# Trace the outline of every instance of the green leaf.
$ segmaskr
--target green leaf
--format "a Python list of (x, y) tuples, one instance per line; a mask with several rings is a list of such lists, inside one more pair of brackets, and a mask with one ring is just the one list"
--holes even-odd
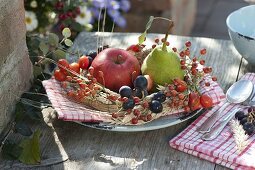
[(69, 28), (65, 28), (62, 30), (62, 34), (65, 38), (69, 38), (71, 35), (71, 30)]
[(15, 126), (15, 130), (19, 133), (24, 136), (31, 136), (33, 133), (29, 126), (23, 122), (18, 122), (20, 123), (16, 123)]
[(26, 110), (26, 115), (29, 116), (30, 119), (35, 120), (39, 120), (39, 121), (43, 119), (42, 113), (40, 108), (36, 108), (36, 107), (25, 104), (24, 106)]
[(4, 159), (10, 160), (14, 160), (18, 159), (21, 154), (22, 150), (22, 147), (21, 147), (13, 141), (7, 140), (4, 144), (2, 150), (2, 155)]
[(59, 37), (55, 34), (53, 33), (49, 33), (49, 44), (53, 46), (58, 46), (59, 41)]
[(15, 112), (15, 121), (17, 122), (21, 121), (24, 117), (25, 116), (24, 111), (24, 107), (22, 103), (20, 102), (19, 101), (16, 105)]
[(147, 32), (146, 31), (138, 37), (138, 41), (140, 45), (141, 44), (145, 41)]
[(69, 39), (65, 39), (64, 44), (65, 42), (65, 45), (69, 47), (73, 45), (73, 42)]
[(150, 29), (152, 23), (154, 19), (154, 16), (150, 16), (148, 23), (146, 25), (146, 32), (149, 28)]
[(43, 71), (41, 67), (34, 65), (33, 68), (33, 74), (35, 78), (39, 75), (42, 74), (42, 70)]
[(20, 147), (24, 148), (23, 149), (19, 157), (19, 159), (22, 163), (29, 164), (36, 164), (40, 163), (41, 160), (40, 155), (40, 151), (39, 140), (41, 132), (38, 130), (36, 131), (35, 131), (32, 137), (32, 138), (25, 139), (20, 143)]
[(40, 42), (39, 49), (40, 47), (40, 49), (43, 53), (45, 56), (47, 54), (49, 50), (49, 46), (44, 42)]
[(54, 56), (57, 62), (59, 59), (62, 59), (66, 57), (66, 53), (62, 50), (58, 49), (54, 52)]

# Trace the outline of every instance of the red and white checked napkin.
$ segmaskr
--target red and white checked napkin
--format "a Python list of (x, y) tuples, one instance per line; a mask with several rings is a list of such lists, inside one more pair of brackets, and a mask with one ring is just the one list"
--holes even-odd
[(104, 121), (106, 122), (112, 117), (104, 112), (103, 112), (92, 110), (92, 109), (85, 106), (84, 104), (75, 102), (76, 101), (69, 100), (66, 95), (66, 91), (64, 91), (59, 82), (52, 77), (52, 78), (48, 80), (44, 80), (42, 83), (46, 91), (48, 97), (51, 102), (54, 109), (56, 110), (58, 115), (58, 119), (61, 119), (66, 121), (70, 121), (91, 122), (100, 122)]
[[(202, 134), (195, 130), (202, 125), (210, 116), (222, 106), (224, 102), (222, 102), (216, 106), (211, 110), (205, 113), (198, 118), (182, 132), (171, 140), (169, 142), (170, 146), (176, 149), (193, 155), (200, 158), (205, 159), (214, 163), (222, 165), (232, 169), (249, 170), (255, 170), (255, 135), (251, 136), (248, 140), (249, 144), (241, 153), (237, 150), (235, 142), (229, 125), (226, 126), (221, 134), (215, 139), (211, 141), (203, 141), (201, 138)], [(230, 104), (224, 111), (220, 117), (224, 117), (224, 115), (237, 107), (241, 107), (243, 106)], [(241, 79), (249, 79), (255, 84), (255, 73), (246, 73)]]
[[(60, 83), (54, 79), (54, 77), (51, 78), (51, 79), (43, 81), (43, 85), (45, 89), (49, 99), (51, 101), (52, 105), (57, 112), (59, 120), (60, 119), (62, 119), (66, 121), (71, 121), (92, 122), (107, 122), (111, 119), (110, 115), (103, 112), (97, 111), (90, 109), (84, 105), (68, 99), (66, 95), (65, 96), (65, 92), (60, 85)], [(224, 94), (217, 82), (212, 81), (211, 77), (207, 76), (201, 81), (200, 86), (200, 92), (209, 95), (213, 100), (213, 104), (217, 104), (224, 98)], [(179, 113), (184, 111), (180, 110), (169, 113), (169, 115)], [(210, 83), (210, 87), (205, 87), (205, 82), (209, 82)]]

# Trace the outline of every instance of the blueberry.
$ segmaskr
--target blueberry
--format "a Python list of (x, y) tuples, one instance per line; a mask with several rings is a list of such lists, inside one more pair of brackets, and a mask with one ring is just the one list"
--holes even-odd
[(248, 113), (252, 112), (253, 111), (253, 107), (249, 107), (251, 108), (248, 108)]
[(104, 50), (105, 49), (109, 48), (109, 45), (103, 45), (105, 46), (100, 46), (98, 49), (98, 53)]
[(134, 92), (134, 96), (135, 96), (141, 99), (147, 96), (148, 94), (147, 90), (142, 90), (138, 88), (139, 89), (135, 89)]
[(122, 104), (122, 107), (124, 110), (133, 109), (135, 105), (135, 102), (133, 98), (129, 98), (127, 101)]
[(92, 64), (93, 58), (89, 56), (88, 55), (89, 62), (89, 66)]
[(238, 119), (240, 121), (241, 120), (245, 117), (246, 117), (244, 112), (242, 111), (238, 111), (237, 113), (236, 111), (235, 118)]
[(147, 88), (148, 83), (146, 78), (143, 76), (141, 75), (137, 77), (134, 82), (134, 87), (136, 88), (143, 89), (143, 90)]
[(125, 97), (130, 98), (132, 95), (132, 89), (128, 86), (122, 86), (119, 90), (119, 95), (120, 93), (121, 97)]
[(244, 118), (240, 120), (240, 124), (244, 125), (247, 121), (247, 117), (244, 117)]
[(160, 91), (161, 92), (156, 92), (158, 93), (154, 94), (152, 100), (156, 100), (162, 103), (163, 102), (166, 100), (166, 97), (164, 93)]
[(86, 55), (89, 56), (93, 59), (97, 56), (97, 52), (95, 51), (91, 51)]
[(253, 123), (249, 122), (246, 122), (243, 126), (243, 128), (248, 135), (250, 135), (255, 131), (255, 127), (254, 127)]
[(163, 108), (162, 104), (158, 101), (156, 100), (152, 100), (149, 104), (149, 106), (150, 110), (154, 113), (158, 113), (162, 112)]

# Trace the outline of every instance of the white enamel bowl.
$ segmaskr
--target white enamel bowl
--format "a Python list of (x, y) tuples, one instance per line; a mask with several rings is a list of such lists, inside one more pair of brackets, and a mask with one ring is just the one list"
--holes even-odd
[(255, 5), (251, 5), (239, 9), (231, 13), (227, 18), (226, 23), (228, 27), (228, 31), (231, 39), (234, 45), (237, 50), (250, 64), (255, 65)]

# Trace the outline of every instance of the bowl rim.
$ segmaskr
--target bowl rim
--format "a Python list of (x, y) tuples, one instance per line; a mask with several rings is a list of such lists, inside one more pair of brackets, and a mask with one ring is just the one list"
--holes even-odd
[(230, 13), (227, 18), (226, 21), (227, 26), (231, 31), (236, 33), (240, 36), (249, 40), (254, 40), (255, 42), (255, 36), (254, 38), (250, 36), (242, 34), (243, 33), (240, 33), (234, 29), (232, 28), (234, 27), (230, 26), (230, 18), (236, 13), (241, 10), (243, 10), (247, 8), (255, 8), (255, 5), (250, 5), (243, 7), (236, 10)]

